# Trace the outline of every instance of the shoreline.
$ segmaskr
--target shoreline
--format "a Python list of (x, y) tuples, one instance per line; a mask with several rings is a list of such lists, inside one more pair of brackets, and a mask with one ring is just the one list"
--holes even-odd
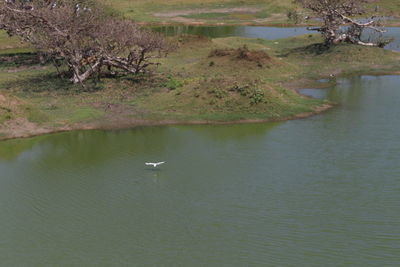
[[(316, 26), (316, 24), (302, 24), (296, 25), (288, 23), (264, 23), (250, 22), (232, 23), (228, 23), (220, 22), (222, 23), (196, 22), (187, 23), (171, 22), (140, 22), (138, 23), (140, 26), (147, 27), (154, 27), (177, 26), (203, 26), (208, 27), (229, 26), (233, 26), (231, 27), (240, 26), (268, 27), (287, 28), (299, 28), (303, 27)], [(400, 21), (399, 24), (400, 26)]]
[[(326, 112), (339, 105), (336, 103), (327, 103), (316, 107), (314, 111), (296, 114), (291, 116), (272, 119), (245, 119), (228, 121), (198, 120), (148, 120), (133, 119), (123, 120), (101, 124), (96, 123), (92, 123), (76, 126), (65, 126), (49, 129), (43, 128), (39, 128), (28, 133), (22, 134), (5, 134), (0, 137), (0, 142), (11, 140), (30, 138), (40, 136), (67, 132), (80, 131), (90, 131), (95, 130), (106, 131), (129, 130), (137, 127), (156, 126), (190, 125), (230, 125), (241, 124), (266, 123), (281, 122), (308, 118)], [(367, 72), (352, 74), (343, 74), (335, 77), (346, 77), (370, 75), (373, 76), (400, 75), (400, 70), (395, 71)], [(302, 83), (302, 87), (291, 85), (293, 91), (307, 98), (314, 98), (299, 93), (299, 90), (306, 89)], [(307, 81), (314, 84), (319, 80), (326, 77), (321, 77), (318, 79)], [(309, 88), (324, 90), (323, 86), (319, 87), (309, 86)]]
[(139, 120), (135, 119), (118, 121), (111, 123), (98, 124), (94, 123), (85, 125), (65, 127), (66, 126), (51, 129), (41, 128), (25, 134), (13, 134), (2, 136), (0, 136), (0, 142), (10, 140), (17, 139), (30, 138), (38, 136), (67, 132), (78, 131), (82, 131), (99, 130), (106, 131), (127, 130), (145, 126), (162, 126), (185, 125), (224, 125), (245, 124), (279, 122), (306, 118), (323, 113), (323, 112), (327, 111), (336, 106), (333, 104), (323, 104), (322, 106), (318, 106), (314, 111), (296, 114), (291, 116), (273, 119), (246, 119), (227, 121), (197, 120), (186, 120), (188, 121), (180, 120)]
[[(203, 22), (187, 22), (183, 23), (179, 22), (159, 22), (153, 21), (155, 22), (138, 22), (139, 25), (145, 27), (181, 26), (203, 26), (207, 27), (228, 26), (240, 26), (269, 27), (286, 28), (290, 28), (313, 27), (321, 25), (317, 23), (308, 23), (296, 24), (277, 22), (269, 22), (265, 23), (259, 22), (241, 22), (229, 23), (221, 22), (217, 23)], [(400, 18), (395, 18), (397, 19), (390, 22), (385, 23), (384, 27), (400, 27)]]
[[(30, 106), (23, 100), (14, 100), (18, 117), (3, 124), (0, 128), (0, 141), (71, 131), (98, 130), (121, 130), (144, 126), (179, 125), (219, 125), (278, 122), (305, 118), (322, 113), (338, 105), (329, 101), (311, 102), (301, 102), (300, 108), (292, 109), (288, 103), (298, 103), (299, 98), (292, 93), (293, 102), (289, 102), (284, 91), (276, 91), (272, 88), (282, 88), (309, 99), (314, 98), (300, 94), (297, 90), (305, 88), (324, 88), (335, 86), (335, 78), (370, 75), (378, 76), (389, 75), (400, 75), (399, 63), (394, 59), (400, 59), (400, 53), (383, 50), (370, 50), (374, 48), (356, 48), (352, 46), (340, 46), (331, 53), (320, 56), (309, 57), (309, 51), (303, 50), (282, 62), (282, 51), (303, 47), (317, 43), (317, 38), (304, 37), (296, 40), (294, 47), (293, 39), (287, 38), (276, 49), (271, 42), (253, 43), (241, 38), (231, 38), (221, 39), (238, 46), (243, 43), (270, 50), (271, 60), (266, 63), (267, 68), (259, 68), (251, 61), (242, 63), (242, 75), (247, 74), (248, 67), (252, 69), (255, 77), (270, 75), (272, 80), (262, 84), (263, 88), (271, 91), (271, 99), (282, 97), (282, 102), (275, 102), (285, 107), (277, 112), (265, 105), (242, 113), (240, 102), (236, 109), (225, 109), (225, 103), (235, 98), (228, 98), (232, 93), (234, 97), (243, 97), (237, 92), (231, 93), (226, 83), (236, 82), (246, 85), (249, 81), (231, 78), (230, 66), (233, 59), (221, 57), (212, 59), (219, 68), (208, 68), (203, 73), (204, 66), (209, 66), (209, 49), (227, 46), (223, 42), (215, 43), (207, 42), (207, 48), (200, 49), (205, 45), (197, 40), (185, 42), (181, 49), (182, 57), (188, 59), (184, 66), (188, 69), (173, 69), (174, 65), (181, 56), (171, 56), (164, 63), (166, 67), (164, 71), (172, 73), (170, 79), (188, 83), (167, 91), (162, 84), (165, 80), (156, 80), (157, 89), (152, 97), (152, 105), (139, 106), (142, 102), (149, 100), (148, 94), (136, 93), (137, 87), (125, 93), (126, 87), (131, 85), (123, 82), (117, 84), (121, 90), (114, 93), (115, 85), (109, 84), (105, 93), (93, 96), (85, 95), (71, 101), (72, 105), (82, 108), (77, 115), (71, 114), (71, 108), (63, 110), (64, 106), (60, 105), (56, 102), (47, 103), (38, 101)], [(61, 116), (51, 124), (38, 123), (47, 119), (33, 113), (37, 120), (27, 119), (31, 109), (35, 112), (34, 105), (49, 105), (47, 110), (60, 109)], [(230, 76), (225, 80), (207, 80), (201, 77), (215, 72), (221, 77)], [(200, 116), (204, 104), (211, 107), (217, 106), (209, 116)], [(351, 53), (351, 60), (359, 60), (360, 64), (346, 64), (349, 59), (346, 53)], [(167, 113), (176, 111), (173, 105), (182, 100), (187, 102), (178, 107), (178, 113)], [(200, 106), (202, 109), (193, 109), (191, 105), (194, 98)], [(47, 101), (58, 96), (44, 93), (43, 98)], [(145, 83), (139, 88), (152, 89), (154, 85)], [(218, 90), (208, 91), (207, 87), (214, 83)], [(327, 60), (337, 62), (333, 67), (325, 64)], [(155, 107), (157, 117), (148, 112)], [(116, 106), (108, 110), (103, 105), (107, 104)], [(330, 83), (318, 83), (322, 79), (328, 79)], [(249, 100), (247, 95), (243, 103), (245, 108)], [(194, 89), (204, 94), (195, 95)], [(302, 64), (309, 67), (305, 70), (301, 68)], [(59, 99), (64, 100), (65, 96), (61, 94)], [(222, 108), (218, 107), (218, 102), (211, 101), (220, 101)], [(132, 99), (123, 103), (121, 99)], [(160, 103), (168, 103), (159, 108)], [(193, 57), (193, 51), (199, 52)], [(68, 120), (75, 115), (75, 120)], [(226, 94), (219, 97), (217, 93)], [(133, 102), (135, 109), (130, 108)], [(8, 98), (3, 98), (3, 103)], [(205, 88), (200, 87), (204, 84)]]

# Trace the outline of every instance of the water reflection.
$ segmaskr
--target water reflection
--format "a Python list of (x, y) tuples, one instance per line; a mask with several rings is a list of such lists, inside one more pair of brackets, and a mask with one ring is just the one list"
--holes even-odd
[(179, 147), (179, 138), (174, 138), (172, 130), (165, 127), (137, 127), (134, 132), (124, 131), (78, 131), (41, 136), (32, 138), (6, 141), (0, 143), (0, 159), (6, 159), (10, 160), (15, 159), (19, 156), (25, 159), (35, 160), (40, 158), (42, 162), (51, 165), (90, 165), (99, 164), (125, 154), (150, 154), (156, 150), (163, 150), (167, 141)]
[[(153, 30), (169, 36), (173, 36), (185, 34), (189, 34), (205, 36), (212, 38), (216, 38), (237, 36), (250, 38), (275, 39), (286, 38), (304, 34), (316, 33), (313, 31), (308, 31), (306, 27), (289, 27), (285, 28), (281, 27), (246, 26), (161, 26), (159, 27), (152, 27)], [(383, 34), (384, 37), (395, 39), (384, 48), (399, 51), (400, 51), (400, 27), (387, 27), (387, 32)], [(363, 39), (367, 40), (368, 30)]]
[(281, 123), (279, 122), (275, 123), (265, 123), (243, 124), (214, 125), (208, 125), (186, 126), (176, 126), (177, 128), (192, 132), (193, 134), (200, 135), (206, 137), (211, 141), (220, 143), (221, 142), (231, 142), (229, 141), (237, 142), (249, 140), (259, 140), (265, 137), (272, 128)]
[(328, 90), (321, 89), (309, 88), (305, 88), (307, 89), (302, 89), (298, 90), (299, 93), (306, 96), (319, 99), (326, 99), (327, 97)]
[(250, 138), (255, 140), (264, 137), (267, 132), (278, 123), (270, 123), (268, 124), (253, 124), (250, 126), (241, 124), (237, 125), (221, 125), (213, 126), (209, 125), (193, 126), (180, 126), (168, 127), (162, 126), (142, 127), (138, 127), (131, 131), (127, 130), (123, 131), (77, 131), (36, 137), (32, 138), (4, 141), (0, 143), (0, 160), (6, 160), (10, 161), (15, 160), (19, 157), (26, 159), (34, 160), (40, 158), (45, 167), (65, 165), (74, 166), (91, 166), (99, 164), (103, 164), (107, 161), (118, 158), (125, 155), (148, 155), (150, 160), (153, 153), (165, 150), (166, 146), (173, 146), (177, 148), (181, 145), (180, 130), (189, 131), (200, 136), (211, 138), (213, 142), (230, 141), (239, 141)]
[(252, 38), (277, 39), (310, 33), (305, 27), (290, 27), (286, 28), (278, 27), (245, 26), (244, 26), (161, 26), (152, 28), (154, 31), (162, 33), (169, 36), (173, 36), (187, 34), (206, 36), (212, 38), (228, 37), (237, 36)]
[(22, 153), (27, 150), (29, 150), (33, 147), (45, 137), (34, 137), (36, 138), (22, 139), (13, 140), (5, 141), (0, 141), (0, 160), (14, 160)]

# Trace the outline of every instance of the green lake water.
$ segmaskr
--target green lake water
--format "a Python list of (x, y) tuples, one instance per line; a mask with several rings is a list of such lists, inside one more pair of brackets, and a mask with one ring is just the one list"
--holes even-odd
[[(329, 90), (304, 90), (305, 94), (329, 98), (341, 104), (330, 111), (306, 119), (277, 123), (212, 126), (172, 126), (146, 127), (123, 131), (95, 131), (63, 133), (19, 140), (0, 142), (0, 266), (38, 266), (42, 267), (65, 266), (364, 266), (399, 266), (400, 259), (400, 76), (364, 76), (338, 80), (338, 86)], [(163, 160), (168, 162), (157, 169), (145, 167), (145, 162)]]

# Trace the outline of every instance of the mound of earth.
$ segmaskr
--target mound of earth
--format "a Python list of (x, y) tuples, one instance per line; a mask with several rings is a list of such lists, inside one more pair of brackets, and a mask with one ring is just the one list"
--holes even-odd
[(215, 49), (210, 52), (209, 57), (229, 57), (236, 60), (244, 60), (257, 63), (259, 65), (263, 65), (268, 63), (272, 61), (272, 57), (268, 55), (265, 51), (259, 50), (249, 50), (247, 46), (245, 44), (244, 46), (236, 49), (229, 48), (223, 49)]

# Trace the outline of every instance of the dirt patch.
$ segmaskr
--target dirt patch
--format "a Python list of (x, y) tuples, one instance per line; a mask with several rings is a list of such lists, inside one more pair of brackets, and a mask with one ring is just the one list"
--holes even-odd
[(4, 96), (5, 95), (0, 94), (0, 108), (4, 110), (5, 109), (12, 111), (10, 110), (17, 110), (20, 103), (17, 99)]
[(184, 10), (165, 12), (154, 13), (153, 15), (157, 17), (164, 17), (169, 18), (182, 16), (186, 16), (198, 14), (217, 13), (256, 13), (261, 11), (262, 10), (258, 8), (246, 7), (242, 7), (238, 8), (228, 8), (206, 9), (202, 9)]
[(284, 21), (286, 19), (286, 15), (281, 13), (275, 13), (277, 14), (272, 14), (267, 18), (254, 19), (253, 22), (259, 24), (263, 24), (275, 22)]
[(97, 109), (105, 112), (105, 120), (111, 123), (115, 121), (119, 121), (124, 120), (133, 116), (135, 117), (139, 117), (143, 115), (143, 112), (137, 109), (131, 105), (119, 103), (99, 102), (98, 102), (91, 104)]
[(309, 117), (326, 111), (334, 107), (334, 105), (332, 104), (326, 104), (319, 106), (315, 108), (312, 112), (301, 113), (293, 116), (288, 119), (301, 119)]
[(0, 127), (0, 131), (6, 135), (19, 137), (20, 136), (24, 136), (32, 134), (38, 134), (45, 133), (47, 129), (40, 127), (36, 124), (28, 121), (27, 119), (23, 118), (18, 118), (16, 119), (7, 121)]
[(263, 65), (271, 62), (272, 58), (264, 51), (260, 50), (249, 50), (247, 46), (244, 46), (237, 49), (217, 49), (213, 50), (210, 52), (209, 57), (229, 57), (235, 60), (243, 60), (256, 63), (259, 65)]
[(50, 129), (45, 129), (37, 124), (31, 122), (26, 118), (24, 118), (27, 107), (22, 101), (15, 97), (5, 96), (7, 95), (0, 94), (0, 132), (2, 136), (9, 136), (13, 138), (22, 136), (31, 135), (42, 134)]

